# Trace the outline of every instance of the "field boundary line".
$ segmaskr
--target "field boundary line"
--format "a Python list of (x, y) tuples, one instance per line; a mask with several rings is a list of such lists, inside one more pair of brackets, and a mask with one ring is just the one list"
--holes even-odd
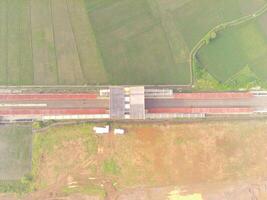
[(7, 74), (6, 81), (7, 85), (9, 85), (9, 36), (8, 38), (9, 32), (9, 0), (5, 0), (7, 1), (7, 9), (6, 7), (7, 11), (7, 17), (6, 24), (7, 28), (6, 26), (7, 32), (7, 40), (6, 55), (7, 56), (6, 60), (7, 64), (6, 62), (6, 69), (7, 67), (6, 72), (6, 76)]
[(223, 23), (222, 23), (218, 25), (213, 28), (202, 37), (193, 48), (190, 53), (190, 68), (192, 72), (192, 77), (193, 77), (191, 81), (192, 86), (194, 86), (195, 80), (194, 72), (195, 60), (196, 55), (202, 47), (206, 44), (206, 40), (212, 32), (218, 33), (217, 32), (224, 30), (229, 27), (237, 26), (259, 17), (267, 11), (267, 3), (266, 3), (258, 10), (251, 14), (244, 16), (240, 17), (240, 18)]
[[(81, 57), (77, 41), (77, 39), (74, 29), (71, 15), (69, 7), (69, 1), (71, 0), (66, 0), (67, 12), (71, 28), (72, 33), (74, 38), (75, 44), (75, 48), (77, 52), (79, 60), (79, 64), (82, 74), (83, 78), (82, 82), (86, 82), (85, 72), (84, 69), (81, 59)], [(77, 81), (77, 79), (76, 75), (75, 78), (76, 80), (74, 81)]]
[[(18, 71), (19, 71), (18, 75), (19, 73), (18, 77), (19, 75), (17, 82), (18, 80), (17, 84), (22, 84), (22, 78), (21, 74), (22, 68), (21, 70), (22, 62), (22, 44), (23, 42), (20, 38), (18, 42), (17, 42), (19, 45), (19, 66), (20, 64)], [(23, 28), (22, 23), (21, 19), (23, 18), (21, 14), (24, 14), (24, 10), (22, 5), (20, 3), (18, 15), (19, 15), (19, 35), (21, 35), (22, 37), (24, 26)], [(22, 4), (24, 3), (26, 2), (22, 2)]]
[(55, 30), (54, 26), (55, 27), (53, 19), (54, 19), (53, 11), (52, 0), (47, 1), (49, 2), (50, 13), (51, 21), (52, 29), (53, 37), (54, 51), (55, 57), (56, 67), (57, 71), (56, 69), (57, 75), (56, 74), (57, 78), (57, 84), (61, 83), (60, 82), (59, 77), (58, 60), (57, 51), (56, 47), (55, 36)]
[(225, 83), (233, 81), (235, 77), (238, 77), (242, 71), (246, 68), (248, 68), (253, 74), (257, 79), (261, 79), (259, 77), (253, 70), (250, 66), (251, 64), (255, 64), (257, 61), (255, 60), (259, 60), (263, 59), (264, 56), (265, 58), (265, 54), (262, 54), (258, 59), (254, 59), (253, 62), (252, 62), (248, 64), (243, 67), (241, 67), (243, 68), (236, 73), (232, 75), (234, 76), (229, 77), (225, 82)]
[[(81, 65), (81, 61), (79, 52), (77, 46), (77, 40), (73, 30), (73, 26), (72, 21), (69, 10), (68, 0), (65, 0), (66, 12), (68, 18), (69, 26), (70, 24), (71, 33), (73, 37), (74, 43), (74, 51), (76, 51), (77, 52), (78, 62), (82, 73), (83, 73), (83, 71)], [(77, 70), (76, 71), (76, 66), (72, 65), (72, 69), (74, 74), (75, 79), (75, 83), (79, 82), (78, 79), (76, 72)], [(83, 78), (84, 80), (84, 75), (82, 74)], [(83, 83), (85, 81), (83, 80), (82, 80)]]
[(6, 56), (5, 63), (6, 61), (5, 66), (5, 73), (6, 77), (4, 82), (7, 84), (8, 84), (8, 34), (9, 36), (8, 32), (9, 12), (9, 0), (5, 0), (6, 4), (6, 24), (5, 22), (6, 30), (6, 34), (7, 40), (5, 42), (5, 49), (6, 51), (5, 56)]
[(32, 79), (32, 83), (34, 83), (34, 60), (32, 59), (34, 59), (33, 55), (34, 57), (33, 52), (33, 35), (32, 31), (33, 33), (32, 26), (32, 0), (28, 0), (29, 4), (29, 16), (30, 34), (31, 40), (30, 38), (31, 45), (30, 43), (31, 48), (31, 52), (32, 60), (31, 58), (32, 67), (32, 71), (31, 69), (32, 74), (31, 75)]
[(226, 84), (230, 83), (236, 79), (234, 78), (238, 78), (240, 75), (241, 73), (242, 75), (243, 70), (247, 68), (248, 66), (249, 70), (251, 70), (249, 66), (247, 65), (243, 67), (242, 66), (242, 70), (241, 68), (237, 73), (233, 74), (230, 78), (229, 76), (229, 80), (228, 78), (224, 83)]

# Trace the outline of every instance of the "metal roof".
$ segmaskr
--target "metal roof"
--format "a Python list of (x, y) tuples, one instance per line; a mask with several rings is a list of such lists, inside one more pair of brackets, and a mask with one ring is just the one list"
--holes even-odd
[(110, 87), (110, 115), (111, 119), (124, 119), (125, 109), (125, 105), (124, 88), (122, 87)]
[(130, 90), (130, 118), (133, 119), (145, 119), (145, 91), (144, 87), (131, 87)]

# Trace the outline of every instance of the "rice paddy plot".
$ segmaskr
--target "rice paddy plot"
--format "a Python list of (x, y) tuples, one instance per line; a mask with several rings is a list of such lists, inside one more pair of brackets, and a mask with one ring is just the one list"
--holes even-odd
[(202, 37), (213, 28), (219, 24), (233, 20), (254, 12), (266, 3), (262, 0), (255, 1), (251, 0), (220, 0), (216, 1), (206, 0), (169, 0), (171, 1), (154, 0), (140, 1), (127, 0), (91, 1), (85, 0), (90, 19), (95, 33), (98, 46), (100, 50), (110, 83), (115, 84), (190, 84), (190, 52)]
[(30, 0), (15, 0), (11, 1), (9, 0), (6, 7), (8, 14), (7, 23), (8, 29), (8, 33), (5, 39), (8, 41), (7, 56), (8, 61), (7, 66), (7, 73), (8, 83), (12, 85), (19, 85), (23, 84), (25, 85), (29, 85), (33, 84), (32, 52), (31, 43), (30, 10)]
[(97, 48), (94, 36), (83, 0), (73, 1), (75, 0), (41, 0), (2, 0), (0, 4), (0, 85), (55, 85), (59, 84), (63, 85), (80, 84), (107, 84), (106, 73), (103, 68), (101, 57)]
[(69, 19), (69, 13), (67, 4), (62, 2), (61, 0), (52, 0), (52, 10), (54, 29), (55, 45), (57, 54), (57, 58), (59, 78), (59, 84), (75, 84), (79, 83), (84, 82), (83, 78), (84, 79), (80, 64), (79, 56), (75, 39), (73, 32), (72, 26)]
[(18, 180), (31, 171), (31, 151), (32, 137), (31, 126), (6, 125), (1, 125), (0, 128), (0, 181), (5, 181)]
[(90, 23), (90, 19), (88, 18), (84, 0), (67, 0), (68, 5), (69, 13), (72, 26), (73, 32), (76, 42), (78, 54), (80, 59), (80, 63), (85, 80), (86, 83), (91, 84), (99, 84), (108, 83), (105, 70), (102, 61), (101, 56), (98, 50), (92, 27)]
[(177, 30), (182, 34), (189, 48), (192, 49), (201, 38), (214, 27), (224, 22), (230, 21), (237, 18), (243, 16), (240, 9), (240, 5), (238, 0), (220, 0), (216, 1), (206, 0), (196, 1), (198, 0), (193, 0), (185, 3), (181, 6), (171, 11), (172, 16), (174, 21), (175, 21)]
[[(102, 0), (97, 4), (95, 0), (87, 3), (89, 14), (97, 40), (97, 43), (102, 54), (105, 68), (107, 72), (110, 83), (115, 84), (144, 84), (148, 85), (153, 84), (190, 84), (190, 70), (188, 66), (176, 63), (170, 42), (167, 34), (160, 20), (160, 15), (156, 16), (152, 11), (150, 5), (147, 1), (139, 0), (125, 0), (123, 1), (107, 1), (105, 4)], [(183, 64), (186, 61), (182, 60)]]
[(32, 38), (33, 54), (34, 76), (34, 84), (44, 85), (57, 84), (58, 82), (57, 65), (57, 61), (54, 37), (53, 31), (51, 7), (51, 1), (41, 0), (32, 1), (31, 7), (32, 25)]
[(4, 0), (0, 1), (0, 40), (0, 84), (5, 84), (7, 81), (7, 39), (6, 41), (7, 35), (7, 28), (6, 23), (8, 15), (7, 10), (7, 0)]
[(267, 36), (264, 32), (259, 24), (259, 20), (255, 20), (236, 27), (230, 28), (226, 30), (219, 34), (217, 38), (208, 45), (202, 48), (199, 53), (199, 59), (201, 63), (208, 71), (212, 75), (218, 80), (222, 82), (225, 81), (245, 67), (249, 66), (252, 71), (258, 76), (266, 80), (267, 78), (267, 66), (266, 62), (267, 48)]
[[(253, 13), (267, 2), (263, 0), (149, 0), (1, 0), (0, 8), (0, 85), (85, 85), (107, 85), (111, 84), (134, 85), (187, 85), (191, 83), (190, 52), (206, 33), (219, 24)], [(254, 60), (255, 71), (261, 70), (262, 64), (260, 60)], [(266, 18), (261, 18), (260, 27), (266, 32)], [(230, 69), (225, 74), (233, 73)]]

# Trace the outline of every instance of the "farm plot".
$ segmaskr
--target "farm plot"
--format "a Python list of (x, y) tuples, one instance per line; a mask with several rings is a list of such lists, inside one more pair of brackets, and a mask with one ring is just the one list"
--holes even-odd
[(29, 85), (33, 83), (33, 76), (32, 53), (31, 40), (30, 7), (30, 0), (14, 0), (12, 1), (8, 1), (8, 4), (6, 4), (6, 8), (8, 16), (7, 21), (8, 33), (5, 39), (8, 40), (8, 48), (6, 49), (8, 62), (7, 65), (7, 73), (6, 75), (8, 79), (8, 83), (14, 85), (27, 84)]
[[(141, 84), (151, 85), (155, 84), (186, 85), (191, 83), (190, 54), (191, 50), (197, 43), (210, 29), (219, 24), (252, 13), (267, 2), (262, 0), (167, 0), (42, 0), (1, 0), (0, 5), (0, 85), (52, 85), (89, 84), (93, 85), (110, 84), (136, 85)], [(260, 69), (262, 61), (255, 65)], [(265, 19), (261, 24), (265, 25)]]
[(1, 1), (0, 2), (0, 28), (1, 26), (0, 33), (0, 84), (5, 84), (7, 80), (7, 43), (6, 39), (7, 35), (7, 28), (6, 24), (7, 18), (7, 0), (3, 0)]
[(101, 58), (97, 49), (94, 34), (91, 29), (90, 23), (83, 0), (63, 0), (65, 1), (57, 0), (4, 0), (0, 2), (0, 85), (31, 85), (35, 84), (40, 85), (71, 84), (107, 84), (106, 73), (103, 68)]
[[(214, 27), (224, 22), (230, 21), (241, 17), (245, 14), (242, 9), (240, 5), (250, 5), (252, 1), (244, 0), (219, 0), (217, 1), (205, 0), (198, 1), (194, 0), (185, 2), (182, 6), (170, 11), (172, 12), (173, 18), (176, 23), (176, 27), (178, 31), (182, 34), (189, 48), (192, 49), (197, 42), (209, 31)], [(252, 13), (256, 10), (256, 9), (250, 12)]]
[(252, 13), (261, 7), (266, 2), (262, 0), (255, 1), (251, 0), (220, 0), (216, 1), (206, 0), (172, 0), (168, 1), (160, 0), (154, 0), (138, 1), (128, 0), (90, 1), (86, 0), (90, 21), (91, 19), (98, 45), (102, 54), (105, 67), (109, 76), (110, 82), (114, 84), (190, 84), (190, 52), (197, 43), (206, 33), (219, 24), (233, 20)]
[(214, 76), (218, 80), (223, 82), (230, 78), (235, 74), (247, 66), (260, 78), (267, 80), (267, 74), (266, 65), (267, 61), (266, 57), (267, 53), (267, 36), (261, 28), (258, 19), (253, 21), (245, 24), (234, 28), (228, 29), (219, 34), (218, 38), (213, 41), (208, 45), (201, 49), (199, 53), (199, 59), (202, 65), (205, 66), (209, 73)]
[(112, 84), (188, 84), (190, 81), (190, 71), (188, 66), (184, 65), (185, 59), (177, 63), (174, 58), (171, 46), (170, 45), (168, 36), (162, 25), (158, 11), (152, 12), (150, 5), (147, 1), (135, 0), (113, 1), (86, 1), (89, 13), (97, 40), (97, 42), (102, 54), (104, 63), (109, 79)]
[(34, 0), (31, 5), (32, 9), (31, 8), (32, 24), (32, 37), (33, 53), (34, 75), (34, 84), (57, 84), (58, 82), (57, 61), (55, 47), (54, 42), (52, 21), (51, 6), (51, 2), (42, 0)]
[(0, 180), (3, 181), (18, 180), (31, 170), (31, 145), (32, 141), (31, 126), (19, 126), (13, 125), (15, 126), (2, 125), (0, 128), (0, 155), (1, 153), (0, 160)]
[(85, 79), (90, 84), (108, 83), (105, 70), (96, 45), (96, 42), (92, 28), (87, 15), (84, 0), (67, 0), (68, 4), (69, 13), (74, 35), (76, 39), (77, 48), (80, 58), (80, 62)]
[(57, 58), (59, 78), (59, 84), (77, 84), (77, 81), (84, 82), (84, 79), (80, 63), (79, 56), (71, 24), (69, 18), (68, 7), (66, 3), (62, 4), (62, 0), (52, 0), (52, 10), (54, 29), (55, 42), (56, 46)]

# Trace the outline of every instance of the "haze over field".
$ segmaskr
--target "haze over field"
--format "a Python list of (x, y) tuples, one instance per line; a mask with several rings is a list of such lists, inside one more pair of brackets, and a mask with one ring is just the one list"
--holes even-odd
[(0, 0), (0, 200), (267, 200), (267, 41), (267, 0)]
[[(1, 0), (0, 5), (0, 27), (0, 85), (55, 85), (88, 84), (93, 85), (97, 84), (148, 85), (158, 84), (167, 85), (187, 85), (192, 83), (192, 65), (190, 65), (190, 53), (200, 40), (213, 28), (219, 25), (254, 13), (266, 4), (266, 0), (220, 0), (216, 1), (210, 0), (174, 0), (170, 1), (156, 0), (67, 0), (63, 1), (59, 0)], [(204, 68), (219, 81), (224, 81), (230, 78), (248, 64), (259, 78), (266, 80), (266, 76), (264, 72), (264, 58), (267, 38), (265, 29), (266, 15), (262, 15), (248, 24), (241, 25), (222, 32), (214, 41), (200, 52), (199, 58)], [(260, 43), (253, 46), (246, 44), (248, 36), (257, 39)], [(252, 53), (256, 55), (252, 58), (247, 55)], [(234, 42), (229, 41), (233, 37), (237, 37)], [(227, 52), (221, 56), (220, 52)]]

